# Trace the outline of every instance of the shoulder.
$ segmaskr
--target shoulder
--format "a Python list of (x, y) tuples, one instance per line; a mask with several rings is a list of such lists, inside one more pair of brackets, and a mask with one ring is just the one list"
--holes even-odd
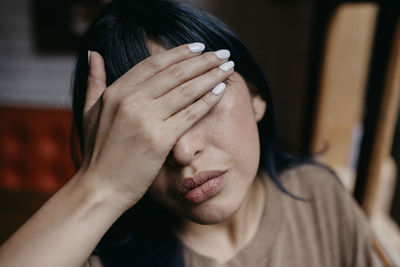
[(298, 197), (306, 198), (325, 197), (323, 198), (334, 197), (338, 195), (348, 194), (341, 183), (337, 175), (328, 167), (317, 164), (301, 164), (283, 171), (279, 177), (282, 184), (287, 190)]
[(290, 197), (283, 197), (282, 201), (284, 206), (285, 216), (292, 221), (293, 227), (299, 227), (304, 231), (309, 225), (314, 226), (318, 234), (324, 236), (323, 240), (327, 240), (331, 243), (330, 246), (338, 249), (340, 257), (346, 263), (345, 266), (376, 266), (373, 263), (373, 250), (371, 246), (370, 237), (371, 233), (367, 217), (353, 197), (352, 194), (343, 187), (338, 177), (329, 168), (315, 164), (304, 164), (289, 169), (283, 172), (280, 176), (280, 180), (282, 184), (289, 192), (298, 197), (306, 199), (306, 201), (300, 201)]
[(315, 164), (303, 164), (285, 171), (281, 174), (280, 179), (282, 184), (286, 190), (295, 196), (305, 199), (307, 201), (299, 201), (286, 196), (284, 202), (289, 206), (301, 207), (318, 217), (326, 219), (335, 220), (343, 226), (352, 228), (361, 226), (362, 224), (364, 228), (367, 220), (365, 215), (358, 204), (353, 197), (351, 193), (344, 188), (339, 179), (333, 171), (326, 167)]

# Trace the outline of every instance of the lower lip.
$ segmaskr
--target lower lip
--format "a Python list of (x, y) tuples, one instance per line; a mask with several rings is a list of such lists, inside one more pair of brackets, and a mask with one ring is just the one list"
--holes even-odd
[(218, 193), (222, 188), (222, 183), (224, 178), (224, 174), (222, 175), (217, 177), (209, 180), (208, 181), (193, 189), (184, 194), (183, 196), (187, 201), (195, 203), (200, 203), (209, 199)]

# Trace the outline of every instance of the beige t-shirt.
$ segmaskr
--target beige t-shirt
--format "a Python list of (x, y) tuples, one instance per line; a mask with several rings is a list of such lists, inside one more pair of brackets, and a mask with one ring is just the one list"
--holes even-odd
[[(369, 226), (363, 213), (353, 199), (343, 188), (334, 176), (325, 169), (311, 165), (303, 165), (286, 171), (281, 176), (281, 182), (288, 191), (299, 197), (309, 199), (309, 201), (300, 201), (282, 193), (268, 177), (264, 177), (266, 189), (266, 202), (264, 214), (258, 230), (254, 237), (234, 257), (224, 264), (219, 264), (216, 260), (200, 254), (183, 244), (186, 267), (204, 266), (208, 267), (243, 266), (249, 267), (286, 266), (328, 267), (332, 266), (341, 267), (350, 266), (354, 267), (381, 266), (371, 246)], [(86, 266), (101, 266), (100, 260), (96, 257), (91, 257)]]

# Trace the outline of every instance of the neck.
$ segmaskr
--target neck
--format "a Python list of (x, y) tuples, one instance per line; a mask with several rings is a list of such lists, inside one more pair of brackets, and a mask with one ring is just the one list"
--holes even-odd
[(187, 219), (183, 219), (180, 229), (175, 232), (184, 244), (200, 254), (213, 258), (222, 263), (230, 259), (254, 237), (257, 231), (263, 215), (265, 203), (265, 191), (261, 179), (257, 175), (250, 187), (242, 204), (236, 212), (227, 220), (217, 224), (211, 225), (201, 225)]

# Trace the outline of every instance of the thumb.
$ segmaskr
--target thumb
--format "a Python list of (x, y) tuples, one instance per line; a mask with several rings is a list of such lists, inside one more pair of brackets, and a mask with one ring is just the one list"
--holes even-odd
[(98, 52), (92, 51), (88, 51), (89, 70), (87, 86), (85, 106), (84, 107), (84, 113), (86, 113), (96, 102), (100, 97), (106, 88), (106, 74), (105, 70), (104, 61), (102, 57)]

